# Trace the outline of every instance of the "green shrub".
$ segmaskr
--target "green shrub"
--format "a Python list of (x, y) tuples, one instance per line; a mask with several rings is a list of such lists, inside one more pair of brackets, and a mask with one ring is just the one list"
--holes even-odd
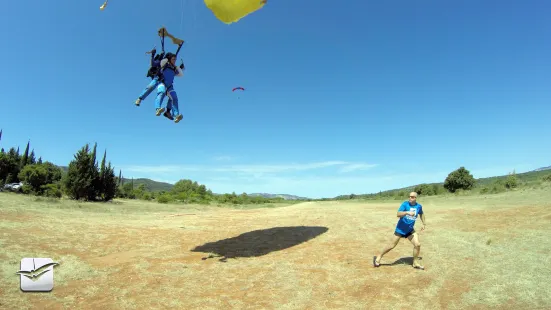
[(47, 197), (56, 198), (61, 198), (62, 196), (62, 192), (61, 187), (57, 184), (49, 184), (41, 186), (41, 190), (43, 194), (43, 196)]
[(33, 187), (27, 184), (23, 184), (25, 185), (21, 186), (21, 193), (26, 194), (32, 194), (33, 192)]
[(418, 195), (422, 195), (426, 196), (435, 195), (434, 191), (433, 190), (433, 186), (426, 184), (420, 184), (415, 187), (414, 190)]
[(148, 201), (150, 201), (152, 198), (150, 193), (149, 192), (145, 192), (142, 196), (142, 199)]
[(162, 194), (164, 195), (160, 195), (157, 199), (158, 204), (159, 203), (163, 203), (164, 204), (168, 203), (172, 200), (170, 196), (167, 194)]
[(519, 182), (518, 178), (514, 175), (509, 175), (506, 179), (503, 184), (507, 189), (512, 189), (518, 187), (519, 183)]

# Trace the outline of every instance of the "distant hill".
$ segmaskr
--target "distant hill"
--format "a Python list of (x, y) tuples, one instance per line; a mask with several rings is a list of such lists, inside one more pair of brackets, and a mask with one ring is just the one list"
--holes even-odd
[(246, 194), (249, 196), (260, 196), (266, 198), (282, 198), (286, 200), (309, 200), (309, 198), (292, 195), (286, 194), (279, 194), (259, 193), (252, 193), (250, 194)]
[[(146, 178), (128, 179), (123, 177), (123, 183), (128, 183), (133, 181), (135, 189), (136, 188), (140, 185), (143, 184), (145, 185), (147, 190), (154, 192), (163, 191), (169, 191), (173, 186), (173, 184), (168, 183), (164, 182), (160, 182), (156, 181)], [(67, 166), (57, 166), (60, 168), (65, 172), (67, 172), (68, 168)]]
[[(141, 184), (145, 184), (147, 190), (154, 192), (163, 191), (169, 191), (174, 185), (169, 183), (156, 181), (146, 178), (139, 178), (133, 179), (134, 187), (136, 188)], [(307, 200), (310, 198), (301, 197), (293, 195), (283, 194), (254, 193), (252, 194), (247, 194), (250, 196), (261, 196), (267, 198), (275, 198), (280, 197), (286, 200)], [(68, 168), (67, 166), (57, 166), (67, 173)], [(128, 179), (123, 177), (123, 181), (125, 184), (132, 181), (132, 179)], [(213, 193), (216, 195), (220, 195), (222, 194)]]
[(134, 188), (137, 188), (139, 185), (144, 184), (147, 190), (154, 192), (163, 191), (169, 191), (175, 185), (168, 183), (155, 181), (147, 178), (127, 179), (123, 177), (123, 181), (125, 184), (133, 181), (134, 185)]
[[(174, 185), (169, 183), (156, 181), (146, 178), (138, 178), (133, 180), (135, 188), (141, 184), (144, 184), (149, 191), (157, 192), (158, 191), (169, 191)], [(550, 173), (551, 166), (547, 166), (523, 173), (515, 174), (522, 181), (532, 181), (540, 178)], [(282, 198), (286, 200), (310, 200), (310, 198), (286, 194), (253, 193), (249, 194), (249, 196), (261, 196), (267, 198)], [(499, 179), (504, 179), (509, 175), (505, 175), (501, 176), (498, 176), (476, 179), (478, 185), (487, 185)], [(416, 184), (407, 187), (382, 191), (382, 193), (394, 192), (403, 190), (410, 191), (420, 184)], [(363, 196), (371, 196), (377, 193), (372, 193), (370, 194), (355, 194), (355, 196), (359, 198)], [(340, 195), (329, 199), (337, 199), (350, 196), (349, 193), (345, 195)], [(65, 172), (67, 172), (67, 166), (58, 166)], [(131, 182), (131, 179), (122, 178), (124, 183)], [(439, 183), (426, 183), (430, 185), (434, 184), (443, 185), (444, 181)]]
[[(517, 173), (516, 176), (520, 181), (528, 182), (537, 180), (551, 173), (551, 166), (536, 169), (528, 172), (522, 173)], [(496, 176), (492, 177), (480, 178), (476, 179), (476, 183), (478, 186), (482, 186), (490, 184), (498, 180), (505, 180), (509, 175), (503, 175), (501, 176)], [(413, 185), (406, 187), (394, 189), (383, 191), (380, 193), (387, 193), (401, 191), (411, 191), (417, 186), (424, 183), (420, 183), (420, 184)], [(359, 198), (372, 196), (378, 193), (372, 193), (368, 194), (355, 194), (355, 196)], [(332, 199), (340, 199), (345, 198), (350, 196), (350, 194), (345, 195), (340, 195)], [(443, 186), (444, 182), (440, 182), (438, 183), (425, 183), (426, 184), (431, 185), (435, 184)]]

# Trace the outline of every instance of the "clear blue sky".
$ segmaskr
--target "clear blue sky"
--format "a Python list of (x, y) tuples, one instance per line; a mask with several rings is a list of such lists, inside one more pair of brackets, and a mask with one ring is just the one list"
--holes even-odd
[[(108, 159), (127, 177), (143, 177), (172, 182), (185, 178), (196, 180), (216, 192), (269, 192), (319, 197), (372, 192), (426, 182), (442, 181), (449, 172), (463, 165), (477, 177), (526, 171), (551, 164), (551, 39), (550, 1), (499, 1), (400, 1), (270, 0), (264, 8), (229, 26), (218, 21), (200, 0), (127, 1), (111, 0), (105, 12), (98, 10), (103, 1), (7, 1), (0, 13), (3, 44), (0, 55), (3, 62), (0, 83), (2, 87), (0, 126), (4, 132), (0, 147), (22, 146), (29, 140), (39, 156), (60, 165), (67, 165), (82, 144), (98, 142), (98, 152), (107, 149)], [(144, 53), (160, 43), (155, 31), (162, 25), (186, 41), (181, 53), (186, 65), (185, 76), (175, 82), (184, 118), (178, 125), (154, 114), (154, 93), (138, 108), (132, 104), (147, 82), (148, 56)], [(239, 97), (230, 90), (237, 85), (248, 89)]]

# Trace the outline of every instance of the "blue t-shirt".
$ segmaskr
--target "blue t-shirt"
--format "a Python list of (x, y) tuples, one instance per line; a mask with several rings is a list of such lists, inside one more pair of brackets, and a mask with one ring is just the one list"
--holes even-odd
[(398, 210), (398, 212), (411, 211), (415, 211), (415, 216), (407, 215), (399, 219), (396, 228), (396, 232), (400, 234), (405, 235), (413, 231), (415, 222), (418, 215), (423, 214), (422, 204), (417, 203), (414, 205), (410, 205), (409, 201), (404, 201), (401, 205)]

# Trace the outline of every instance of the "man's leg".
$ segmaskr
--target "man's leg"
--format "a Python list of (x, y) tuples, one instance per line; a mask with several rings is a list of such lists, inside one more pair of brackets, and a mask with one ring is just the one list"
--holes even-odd
[(424, 269), (424, 267), (420, 264), (418, 259), (420, 251), (420, 246), (421, 246), (418, 234), (415, 231), (413, 234), (408, 237), (408, 238), (413, 245), (414, 246), (413, 253), (413, 267), (416, 268), (420, 269)]
[(163, 117), (164, 116), (170, 120), (174, 120), (173, 116), (172, 116), (170, 108), (167, 107), (166, 111), (163, 113)]
[(173, 115), (175, 119), (175, 123), (178, 123), (183, 117), (179, 112), (178, 101), (177, 92), (176, 94), (175, 90), (171, 90), (168, 95), (171, 100), (172, 104), (171, 106), (172, 110), (172, 115)]
[(171, 109), (173, 108), (173, 100), (170, 94), (170, 90), (168, 93), (167, 91), (167, 99), (166, 110), (163, 115), (167, 118), (171, 120), (175, 120), (174, 119), (171, 113)]
[(140, 94), (138, 98), (135, 103), (136, 106), (139, 106), (142, 100), (143, 101), (153, 90), (154, 88), (158, 86), (159, 82), (157, 78), (156, 78), (152, 80), (148, 85)]
[(161, 107), (163, 101), (166, 95), (166, 88), (164, 84), (165, 83), (160, 83), (157, 87), (157, 95), (155, 100), (155, 104), (156, 114), (158, 116), (162, 114), (165, 110), (165, 109)]
[(378, 267), (383, 256), (396, 247), (402, 237), (398, 235), (394, 234), (391, 239), (389, 243), (378, 256), (376, 256), (374, 263), (376, 267)]

